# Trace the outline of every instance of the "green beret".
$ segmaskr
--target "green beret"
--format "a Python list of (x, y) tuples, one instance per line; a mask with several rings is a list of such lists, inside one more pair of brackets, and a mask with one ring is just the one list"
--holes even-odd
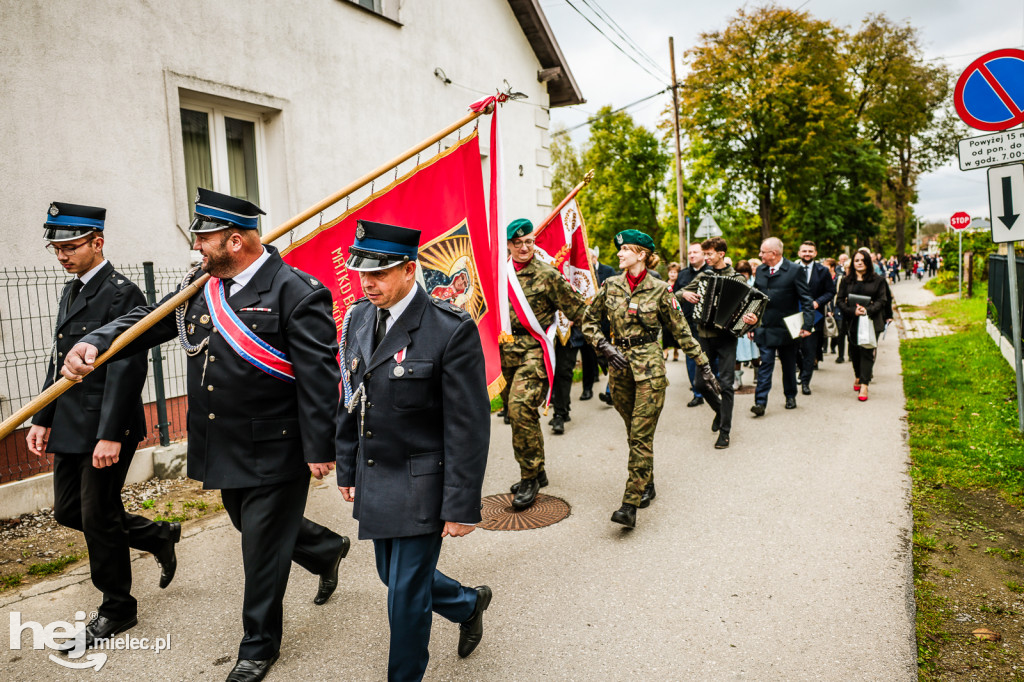
[(653, 240), (649, 235), (634, 229), (629, 229), (621, 232), (616, 235), (614, 240), (617, 247), (621, 247), (628, 244), (632, 244), (648, 250), (652, 252), (656, 249)]
[(511, 241), (517, 238), (525, 236), (533, 232), (534, 228), (532, 223), (529, 219), (521, 218), (512, 221), (507, 228), (507, 240)]

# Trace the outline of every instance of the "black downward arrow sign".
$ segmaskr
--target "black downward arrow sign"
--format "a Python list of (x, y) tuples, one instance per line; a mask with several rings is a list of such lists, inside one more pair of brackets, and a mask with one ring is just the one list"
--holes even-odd
[(1003, 206), (1003, 215), (999, 217), (1000, 221), (1005, 225), (1007, 229), (1011, 228), (1019, 216), (1019, 214), (1013, 214), (1012, 181), (1010, 177), (1002, 177), (1002, 184)]

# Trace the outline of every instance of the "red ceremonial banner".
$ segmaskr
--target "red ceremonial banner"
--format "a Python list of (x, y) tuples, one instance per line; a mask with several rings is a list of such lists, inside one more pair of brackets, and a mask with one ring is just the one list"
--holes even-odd
[[(588, 256), (588, 241), (585, 225), (576, 200), (572, 198), (553, 220), (536, 235), (535, 256), (559, 269), (572, 288), (590, 302), (597, 293), (597, 281)], [(570, 322), (560, 311), (557, 316), (557, 333), (563, 344), (567, 343), (570, 332)]]
[(505, 260), (494, 255), (488, 233), (487, 208), (485, 204), (478, 134), (474, 131), (470, 136), (424, 163), (340, 216), (285, 249), (282, 254), (285, 262), (314, 276), (331, 290), (334, 299), (333, 314), (340, 338), (343, 319), (348, 307), (362, 296), (358, 273), (349, 271), (345, 265), (355, 232), (357, 220), (366, 220), (419, 229), (421, 233), (417, 278), (428, 294), (447, 301), (469, 312), (478, 325), (485, 357), (489, 392), (492, 398), (503, 388), (498, 346), (500, 328), (496, 264)]

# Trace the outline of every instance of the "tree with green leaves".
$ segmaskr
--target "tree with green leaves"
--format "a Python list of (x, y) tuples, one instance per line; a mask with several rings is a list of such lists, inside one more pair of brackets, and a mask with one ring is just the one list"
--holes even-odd
[(890, 206), (895, 252), (905, 253), (909, 206), (916, 198), (917, 176), (941, 165), (952, 156), (962, 129), (949, 106), (953, 81), (952, 74), (945, 65), (927, 62), (923, 57), (917, 30), (908, 24), (895, 24), (883, 15), (868, 15), (857, 33), (849, 39), (848, 49), (856, 116), (865, 137), (870, 140), (887, 164), (883, 182), (877, 184), (879, 205)]

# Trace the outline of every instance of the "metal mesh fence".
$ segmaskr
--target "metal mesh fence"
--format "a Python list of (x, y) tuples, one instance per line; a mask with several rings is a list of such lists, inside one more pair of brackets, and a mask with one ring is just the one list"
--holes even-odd
[[(69, 277), (61, 268), (15, 268), (0, 268), (0, 418), (6, 419), (36, 396), (42, 388), (53, 347), (53, 334), (61, 292)], [(148, 353), (150, 369), (142, 397), (146, 405), (148, 433), (142, 447), (160, 443), (156, 405), (156, 382), (162, 383), (167, 406), (168, 435), (171, 441), (185, 437), (186, 385), (185, 355), (177, 341), (173, 340), (159, 346), (163, 377), (155, 376), (152, 352)], [(52, 470), (52, 456), (38, 458), (28, 452), (24, 435), (30, 423), (26, 423), (0, 443), (0, 484)], [(185, 271), (173, 269), (152, 269), (151, 264), (114, 265), (116, 269), (137, 284), (147, 295), (159, 300), (176, 289)], [(147, 292), (145, 268), (153, 270), (153, 288)]]

